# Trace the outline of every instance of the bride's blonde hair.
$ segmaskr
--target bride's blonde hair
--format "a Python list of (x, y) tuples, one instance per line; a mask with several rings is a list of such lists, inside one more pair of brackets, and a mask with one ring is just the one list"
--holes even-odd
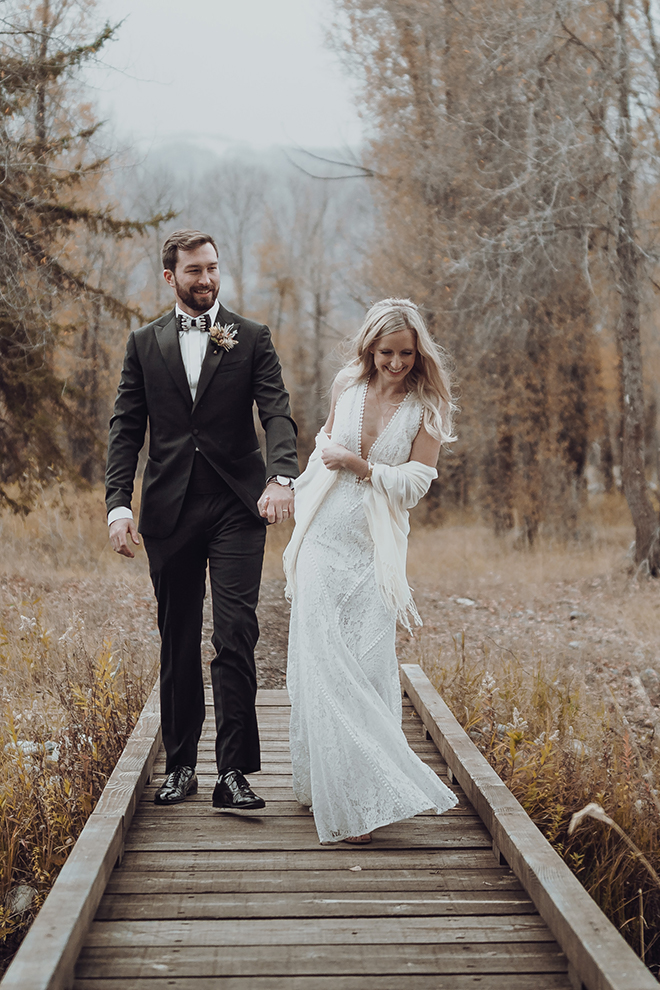
[(441, 347), (435, 343), (417, 306), (409, 299), (388, 298), (374, 304), (367, 313), (364, 321), (352, 343), (353, 358), (340, 374), (340, 381), (347, 386), (369, 378), (374, 373), (375, 365), (371, 349), (375, 343), (391, 333), (407, 329), (415, 334), (417, 351), (414, 366), (406, 377), (406, 384), (421, 402), (423, 409), (423, 424), (430, 435), (443, 443), (451, 442), (456, 439), (452, 432), (452, 421), (456, 406), (452, 396), (452, 385), (447, 358)]

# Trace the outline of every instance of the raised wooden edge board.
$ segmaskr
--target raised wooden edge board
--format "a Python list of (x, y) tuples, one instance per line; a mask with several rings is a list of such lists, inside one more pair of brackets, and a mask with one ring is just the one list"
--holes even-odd
[(150, 776), (161, 742), (158, 681), (151, 692), (124, 750), (80, 836), (0, 984), (3, 990), (66, 990), (73, 985), (75, 964), (114, 866), (122, 856), (125, 837), (141, 794)]
[(554, 850), (460, 725), (420, 667), (415, 664), (401, 664), (401, 678), (403, 687), (453, 775), (491, 834), (494, 854), (503, 857), (521, 882), (568, 959), (570, 980), (577, 990), (658, 990), (658, 982), (595, 903), (558, 854)]

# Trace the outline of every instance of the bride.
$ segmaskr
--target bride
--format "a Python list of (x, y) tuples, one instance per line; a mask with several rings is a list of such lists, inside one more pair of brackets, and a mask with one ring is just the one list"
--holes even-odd
[(409, 747), (401, 726), (402, 708), (395, 644), (396, 618), (410, 630), (410, 619), (421, 625), (407, 582), (405, 568), (409, 509), (419, 501), (437, 475), (435, 467), (442, 442), (451, 440), (452, 403), (448, 372), (417, 308), (410, 300), (386, 299), (371, 307), (354, 342), (354, 358), (338, 375), (332, 391), (330, 412), (305, 472), (296, 483), (296, 528), (284, 555), (288, 597), (292, 600), (287, 679), (291, 703), (290, 740), (296, 800), (312, 807), (320, 842), (370, 842), (372, 830), (432, 809), (439, 814), (456, 804), (456, 797)]

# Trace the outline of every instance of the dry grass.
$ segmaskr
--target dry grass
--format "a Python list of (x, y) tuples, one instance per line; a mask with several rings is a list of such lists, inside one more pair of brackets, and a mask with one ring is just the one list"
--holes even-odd
[(100, 489), (85, 493), (75, 492), (65, 486), (55, 486), (42, 492), (37, 509), (25, 517), (7, 512), (0, 514), (0, 538), (4, 551), (0, 566), (1, 573), (39, 582), (49, 577), (55, 577), (59, 583), (96, 574), (116, 578), (123, 573), (130, 580), (137, 578), (148, 581), (148, 567), (143, 548), (139, 548), (136, 560), (129, 563), (117, 557), (109, 547), (103, 494)]
[(294, 527), (293, 520), (276, 526), (268, 526), (263, 570), (264, 580), (274, 580), (283, 578), (282, 559), (283, 552), (290, 539)]
[[(660, 766), (654, 731), (640, 735), (613, 682), (587, 674), (585, 654), (540, 647), (533, 630), (551, 628), (514, 618), (516, 607), (527, 602), (538, 614), (544, 601), (559, 615), (562, 595), (577, 599), (588, 596), (593, 625), (616, 624), (612, 649), (627, 635), (631, 645), (657, 642), (660, 625), (657, 583), (630, 580), (627, 553), (632, 535), (620, 500), (603, 501), (595, 517), (585, 522), (581, 542), (566, 546), (541, 540), (533, 552), (523, 551), (470, 520), (455, 519), (438, 529), (414, 525), (408, 567), (427, 622), (421, 636), (406, 642), (402, 657), (421, 662), (463, 724), (588, 889), (638, 950), (641, 944), (640, 896), (646, 923), (645, 959), (656, 968), (660, 957), (660, 895), (623, 841), (602, 821), (584, 820), (573, 836), (567, 835), (571, 815), (595, 800), (658, 869), (658, 809), (655, 792)], [(51, 491), (28, 519), (0, 515), (0, 537), (5, 552), (0, 567), (0, 690), (5, 716), (0, 743), (5, 755), (0, 773), (0, 926), (6, 958), (42, 900), (98, 795), (155, 675), (158, 647), (153, 598), (143, 549), (129, 563), (109, 551), (101, 492), (73, 496), (65, 491)], [(269, 528), (263, 574), (267, 582), (281, 579), (281, 554), (290, 534), (291, 525)], [(498, 630), (517, 621), (521, 630), (516, 641), (475, 634), (490, 619)], [(467, 608), (450, 601), (450, 596), (479, 599), (479, 607)], [(18, 902), (24, 889), (34, 891), (24, 912)], [(434, 602), (445, 608), (436, 615), (427, 615)], [(607, 670), (618, 677), (615, 656)]]
[(27, 518), (0, 515), (0, 536), (4, 551), (0, 573), (0, 749), (3, 755), (0, 771), (0, 968), (2, 972), (47, 893), (94, 806), (136, 720), (155, 675), (156, 637), (144, 636), (151, 622), (148, 578), (143, 558), (131, 571), (106, 549), (105, 519), (99, 493), (84, 496), (61, 492), (49, 492), (38, 509)]
[(629, 547), (635, 535), (624, 503), (617, 495), (593, 508), (593, 516), (583, 525), (582, 540), (566, 544), (541, 537), (533, 550), (519, 550), (515, 532), (505, 537), (497, 537), (485, 525), (458, 517), (435, 529), (421, 525), (413, 526), (410, 542), (408, 569), (412, 584), (420, 580), (440, 588), (451, 582), (454, 591), (466, 584), (474, 588), (480, 585), (499, 586), (515, 585), (532, 589), (567, 578), (578, 580), (617, 573), (627, 565)]
[[(424, 668), (461, 723), (531, 817), (637, 952), (644, 943), (644, 959), (657, 975), (660, 964), (660, 889), (626, 843), (605, 825), (591, 819), (569, 836), (570, 817), (591, 802), (598, 802), (656, 869), (660, 869), (660, 819), (657, 783), (660, 772), (660, 759), (656, 748), (641, 749), (613, 695), (599, 695), (563, 664), (504, 651), (485, 653), (471, 652), (460, 642), (453, 657), (424, 658)], [(640, 890), (645, 923), (640, 921)]]
[[(660, 752), (657, 713), (652, 731), (634, 722), (618, 683), (631, 678), (631, 643), (656, 643), (660, 629), (657, 583), (631, 578), (628, 550), (633, 534), (625, 521), (625, 506), (613, 499), (586, 521), (584, 541), (567, 547), (542, 541), (533, 552), (516, 550), (515, 542), (497, 539), (485, 528), (456, 521), (439, 529), (414, 527), (410, 545), (409, 572), (432, 620), (413, 642), (401, 644), (405, 660), (419, 661), (467, 731), (534, 820), (603, 909), (656, 974), (660, 968), (660, 888), (629, 843), (602, 819), (588, 818), (569, 836), (570, 817), (591, 802), (598, 803), (654, 868), (660, 872)], [(527, 604), (537, 616), (542, 605), (557, 610), (557, 599), (566, 594), (589, 610), (592, 628), (615, 626), (612, 640), (595, 639), (591, 652), (553, 649), (549, 637), (542, 646), (534, 624), (525, 635), (525, 616), (513, 610)], [(620, 669), (602, 657), (627, 638)], [(476, 607), (462, 609), (448, 600), (449, 595), (479, 600)], [(494, 611), (498, 634), (487, 635), (486, 624)], [(577, 636), (573, 622), (565, 637)], [(462, 616), (470, 633), (460, 632)]]

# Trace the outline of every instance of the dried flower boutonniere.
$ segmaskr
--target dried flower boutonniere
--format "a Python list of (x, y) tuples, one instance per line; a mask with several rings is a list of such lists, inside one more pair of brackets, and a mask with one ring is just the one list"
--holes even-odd
[(230, 350), (239, 343), (235, 338), (238, 331), (236, 324), (228, 324), (223, 326), (215, 325), (210, 328), (209, 335), (214, 347), (214, 353), (218, 354), (218, 348), (222, 348), (226, 351)]

